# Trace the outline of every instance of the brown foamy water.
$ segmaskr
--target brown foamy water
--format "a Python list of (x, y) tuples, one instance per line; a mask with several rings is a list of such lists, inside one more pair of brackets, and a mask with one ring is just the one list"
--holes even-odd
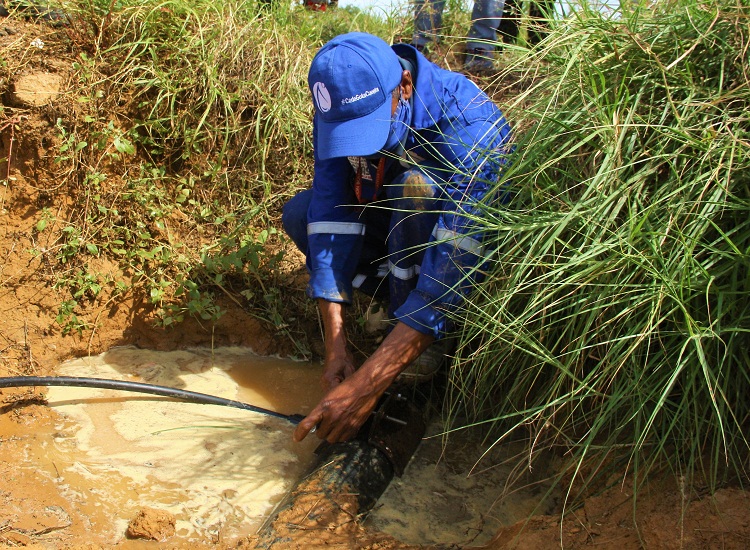
[[(178, 536), (209, 541), (254, 532), (269, 512), (310, 465), (317, 442), (312, 437), (299, 445), (291, 441), (292, 423), (241, 409), (212, 405), (194, 404), (130, 392), (72, 387), (50, 387), (48, 394), (48, 405), (60, 413), (62, 419), (41, 457), (48, 475), (54, 476), (70, 498), (92, 520), (92, 529), (112, 543), (123, 537), (128, 522), (145, 506), (165, 510), (176, 516)], [(69, 361), (58, 368), (59, 375), (129, 380), (173, 387), (233, 399), (286, 414), (305, 413), (319, 400), (321, 366), (258, 356), (239, 348), (161, 352), (117, 347), (102, 355)]]
[[(133, 392), (72, 387), (49, 387), (48, 404), (61, 415), (54, 429), (37, 431), (20, 468), (34, 468), (36, 474), (53, 480), (77, 515), (86, 519), (92, 542), (110, 544), (123, 540), (128, 523), (144, 507), (166, 510), (175, 516), (178, 537), (195, 541), (217, 541), (254, 533), (275, 506), (312, 464), (319, 440), (313, 436), (298, 445), (291, 440), (293, 425), (281, 419), (230, 407), (187, 403)], [(450, 436), (447, 448), (439, 435), (440, 422), (434, 421), (403, 476), (392, 481), (365, 524), (412, 544), (478, 544), (488, 541), (497, 529), (554, 507), (555, 500), (541, 470), (518, 475), (511, 445), (492, 450), (480, 461), (482, 442), (461, 431)], [(258, 356), (241, 347), (164, 352), (122, 347), (97, 356), (67, 362), (58, 368), (58, 375), (139, 381), (225, 397), (286, 414), (306, 414), (320, 400), (321, 365)]]

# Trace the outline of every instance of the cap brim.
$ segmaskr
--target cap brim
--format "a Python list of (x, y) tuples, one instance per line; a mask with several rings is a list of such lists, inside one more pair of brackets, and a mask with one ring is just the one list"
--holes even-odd
[(388, 98), (383, 104), (370, 114), (351, 120), (340, 122), (324, 122), (319, 116), (316, 121), (317, 137), (317, 155), (322, 160), (339, 157), (352, 157), (373, 155), (383, 148), (389, 135), (391, 118), (392, 103), (388, 94)]

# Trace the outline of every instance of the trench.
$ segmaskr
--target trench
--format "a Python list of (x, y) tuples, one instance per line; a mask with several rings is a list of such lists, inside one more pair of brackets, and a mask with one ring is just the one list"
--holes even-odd
[[(214, 542), (255, 533), (287, 494), (315, 464), (318, 441), (314, 436), (299, 444), (291, 441), (292, 426), (283, 420), (241, 410), (93, 388), (49, 387), (47, 395), (48, 405), (60, 414), (55, 427), (37, 433), (20, 467), (34, 468), (56, 484), (67, 500), (87, 522), (92, 542), (115, 544), (123, 539), (129, 521), (144, 507), (168, 511), (176, 520), (176, 538), (196, 542)], [(554, 506), (555, 496), (549, 493), (541, 471), (525, 478), (519, 488), (510, 457), (515, 454), (512, 446), (490, 450), (481, 464), (476, 462), (482, 441), (470, 434), (456, 433), (445, 448), (439, 421), (434, 421), (402, 476), (394, 478), (365, 520), (365, 526), (411, 544), (479, 544), (488, 541), (497, 529)], [(321, 397), (319, 381), (321, 365), (258, 356), (243, 348), (226, 348), (160, 352), (125, 347), (115, 348), (99, 356), (77, 359), (58, 366), (57, 375), (140, 381), (233, 399), (286, 414), (306, 414)]]

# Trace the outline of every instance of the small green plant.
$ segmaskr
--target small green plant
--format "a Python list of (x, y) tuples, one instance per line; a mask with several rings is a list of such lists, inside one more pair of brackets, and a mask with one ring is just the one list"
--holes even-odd
[(62, 230), (64, 242), (61, 246), (57, 255), (57, 259), (63, 264), (67, 263), (77, 256), (81, 248), (81, 230), (73, 225), (67, 225)]
[(88, 146), (87, 142), (79, 139), (76, 134), (68, 131), (63, 124), (63, 120), (59, 117), (56, 121), (56, 127), (58, 131), (58, 137), (62, 143), (57, 147), (58, 154), (55, 158), (55, 163), (64, 163), (62, 162), (73, 160), (75, 155)]
[(198, 284), (193, 281), (180, 276), (175, 283), (176, 289), (169, 297), (170, 301), (165, 304), (166, 295), (164, 291), (168, 285), (163, 282), (159, 285), (152, 287), (150, 297), (153, 304), (162, 306), (158, 312), (159, 321), (162, 326), (167, 327), (180, 323), (188, 316), (215, 323), (225, 312), (215, 302), (213, 292), (202, 290)]
[(59, 307), (56, 321), (62, 328), (63, 334), (69, 334), (73, 332), (80, 334), (92, 328), (90, 324), (75, 313), (76, 308), (83, 303), (91, 302), (99, 296), (105, 284), (110, 281), (98, 274), (89, 272), (80, 267), (63, 273), (56, 282), (53, 288), (65, 290), (70, 293), (70, 297), (62, 302)]
[(77, 300), (65, 300), (60, 304), (56, 321), (62, 327), (62, 333), (65, 335), (75, 332), (81, 335), (86, 330), (90, 328), (90, 325), (84, 320), (78, 317), (74, 311), (78, 304)]
[(54, 215), (48, 207), (42, 208), (42, 210), (40, 219), (36, 222), (35, 228), (38, 233), (42, 233), (55, 218)]

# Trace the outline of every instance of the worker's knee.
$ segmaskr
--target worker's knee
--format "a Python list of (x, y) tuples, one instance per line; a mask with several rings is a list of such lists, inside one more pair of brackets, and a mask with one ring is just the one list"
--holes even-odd
[(410, 211), (421, 210), (429, 210), (434, 208), (435, 199), (438, 193), (437, 187), (434, 181), (426, 174), (422, 171), (417, 169), (412, 169), (406, 171), (393, 181), (388, 191), (389, 197), (392, 201), (392, 206), (398, 210)]
[(285, 232), (302, 252), (306, 254), (307, 246), (307, 214), (312, 195), (312, 190), (308, 189), (300, 192), (293, 197), (283, 206), (282, 213), (282, 225)]

